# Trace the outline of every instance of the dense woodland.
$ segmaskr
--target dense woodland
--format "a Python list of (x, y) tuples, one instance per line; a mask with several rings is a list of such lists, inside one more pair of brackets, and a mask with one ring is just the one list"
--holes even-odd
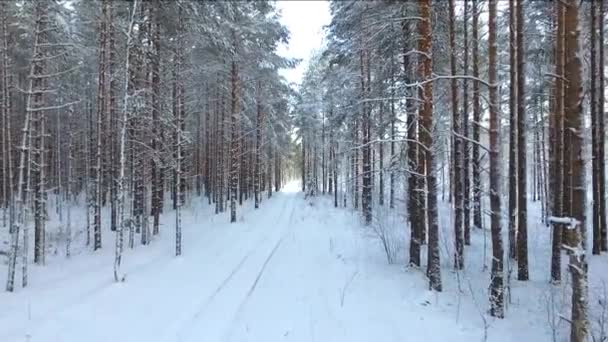
[[(44, 1), (2, 1), (1, 6), (2, 35), (2, 178), (3, 224), (11, 229), (8, 290), (13, 292), (18, 253), (22, 256), (22, 285), (27, 286), (27, 267), (31, 253), (35, 264), (45, 264), (45, 223), (50, 209), (54, 208), (67, 216), (65, 255), (70, 256), (72, 229), (69, 210), (77, 203), (86, 206), (86, 245), (93, 249), (116, 248), (115, 277), (118, 281), (123, 243), (132, 249), (135, 243), (147, 244), (159, 231), (159, 216), (170, 207), (175, 211), (176, 256), (181, 254), (180, 206), (191, 196), (205, 196), (218, 212), (231, 211), (231, 221), (237, 220), (237, 206), (250, 197), (258, 203), (266, 192), (270, 196), (280, 189), (289, 138), (288, 100), (292, 92), (277, 71), (294, 63), (275, 54), (276, 46), (288, 39), (288, 31), (279, 23), (275, 8), (268, 2), (122, 1)], [(105, 223), (116, 233), (116, 246), (101, 246)], [(18, 249), (28, 247), (32, 229), (34, 241), (33, 253)]]
[(351, 207), (360, 211), (363, 223), (373, 226), (386, 211), (383, 207), (398, 208), (405, 202), (406, 224), (411, 227), (408, 264), (426, 269), (430, 290), (441, 291), (440, 247), (438, 201), (451, 203), (454, 242), (453, 268), (464, 269), (464, 250), (470, 246), (472, 231), (490, 229), (492, 255), (489, 299), (491, 316), (505, 317), (506, 274), (520, 281), (528, 281), (528, 201), (539, 202), (543, 220), (552, 233), (552, 259), (547, 261), (547, 275), (555, 285), (564, 278), (561, 258), (566, 255), (572, 280), (572, 342), (588, 339), (587, 304), (587, 249), (595, 256), (607, 252), (605, 190), (604, 1), (456, 1), (411, 1), (331, 2), (332, 18), (325, 49), (317, 53), (305, 76), (296, 105), (295, 123), (300, 132), (302, 189), (310, 193), (333, 193), (335, 206)]
[[(123, 249), (148, 244), (163, 230), (175, 235), (175, 256), (189, 245), (182, 240), (181, 211), (185, 203), (199, 198), (214, 207), (215, 213), (230, 212), (230, 222), (237, 222), (240, 205), (253, 200), (256, 209), (291, 179), (297, 179), (307, 197), (332, 196), (335, 207), (349, 208), (360, 214), (362, 225), (375, 227), (388, 211), (404, 215), (398, 226), (408, 229), (407, 270), (424, 269), (430, 291), (443, 291), (442, 272), (450, 272), (440, 264), (441, 225), (450, 222), (453, 272), (464, 271), (466, 250), (473, 247), (471, 236), (483, 231), (490, 232), (491, 264), (488, 274), (489, 315), (499, 318), (509, 317), (505, 305), (511, 281), (529, 281), (528, 248), (529, 204), (533, 203), (551, 236), (552, 256), (546, 263), (546, 278), (557, 287), (568, 276), (571, 284), (570, 341), (590, 340), (589, 308), (599, 300), (588, 295), (588, 259), (608, 252), (606, 217), (604, 34), (605, 1), (481, 1), (330, 1), (332, 23), (327, 27), (324, 47), (313, 54), (301, 85), (289, 84), (278, 72), (298, 63), (279, 55), (276, 48), (290, 38), (273, 1), (240, 2), (109, 0), (0, 1), (0, 120), (2, 229), (7, 232), (7, 292), (28, 285), (28, 264), (44, 265), (51, 244), (60, 244), (67, 259), (73, 248), (114, 249), (114, 280), (121, 281)], [(48, 241), (47, 223), (52, 209), (63, 222), (63, 230)], [(168, 212), (175, 212), (174, 226), (160, 226), (160, 218)], [(85, 210), (86, 222), (72, 220), (74, 210)], [(450, 206), (450, 221), (441, 219), (441, 205)], [(114, 245), (102, 244), (104, 234), (111, 234)], [(380, 236), (391, 260), (386, 236)]]

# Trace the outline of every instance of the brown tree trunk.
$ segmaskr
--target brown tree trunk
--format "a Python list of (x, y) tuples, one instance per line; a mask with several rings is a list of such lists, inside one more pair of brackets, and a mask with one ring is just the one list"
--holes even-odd
[(509, 124), (510, 131), (509, 136), (509, 228), (508, 234), (509, 238), (509, 257), (516, 260), (517, 254), (516, 242), (517, 234), (517, 187), (518, 181), (517, 154), (517, 111), (516, 107), (517, 99), (517, 81), (516, 60), (517, 56), (516, 37), (516, 25), (515, 0), (509, 0), (509, 43), (510, 49), (509, 66), (510, 83), (509, 90), (509, 111), (510, 115)]
[(592, 164), (592, 229), (593, 233), (592, 254), (599, 255), (601, 251), (601, 231), (600, 202), (602, 199), (601, 189), (599, 184), (601, 175), (599, 166), (600, 162), (600, 135), (604, 133), (599, 131), (599, 121), (602, 117), (598, 111), (599, 107), (597, 100), (597, 92), (602, 90), (597, 88), (597, 78), (596, 76), (598, 72), (596, 46), (598, 44), (596, 23), (597, 17), (597, 1), (592, 1), (589, 7), (590, 9), (590, 57), (589, 82), (591, 129), (592, 146), (591, 144)]
[[(481, 198), (482, 188), (481, 178), (480, 143), (480, 130), (481, 112), (479, 95), (480, 89), (479, 82), (475, 79), (473, 82), (473, 120), (472, 124), (473, 134), (472, 140), (477, 142), (473, 144), (472, 168), (473, 192), (473, 226), (482, 230)], [(477, 0), (473, 0), (473, 26), (472, 30), (473, 50), (473, 78), (479, 79), (479, 52), (478, 47), (479, 43), (478, 30), (478, 17), (479, 13)]]
[(526, 138), (525, 89), (525, 85), (524, 32), (523, 24), (524, 20), (524, 9), (525, 3), (520, 0), (516, 7), (516, 11), (517, 17), (516, 21), (517, 61), (517, 115), (518, 119), (517, 124), (518, 177), (517, 190), (518, 201), (517, 210), (518, 217), (517, 224), (517, 248), (518, 270), (518, 280), (524, 281), (529, 279), (528, 270), (527, 226), (527, 193), (526, 152)]
[(428, 186), (428, 191), (426, 195), (428, 203), (429, 231), (428, 262), (427, 274), (429, 278), (429, 289), (436, 291), (442, 291), (440, 267), (439, 237), (436, 184), (435, 171), (433, 165), (433, 86), (432, 82), (428, 82), (432, 76), (432, 58), (431, 60), (432, 44), (431, 5), (431, 0), (420, 0), (419, 5), (420, 15), (422, 19), (419, 24), (419, 32), (420, 36), (418, 49), (421, 53), (419, 57), (418, 69), (419, 79), (423, 81), (427, 81), (422, 87), (420, 96), (423, 100), (420, 105), (420, 113), (421, 125), (423, 128), (422, 135), (420, 140), (424, 150), (425, 167), (425, 176)]
[[(406, 121), (407, 137), (407, 167), (408, 171), (406, 175), (407, 179), (407, 204), (410, 229), (409, 264), (417, 267), (421, 267), (421, 255), (422, 233), (421, 206), (419, 194), (422, 192), (417, 187), (419, 176), (415, 174), (419, 171), (418, 162), (418, 144), (415, 142), (417, 138), (417, 127), (419, 123), (416, 119), (416, 114), (411, 100), (406, 98), (406, 111), (407, 117)], [(411, 83), (410, 74), (412, 68), (407, 50), (407, 38), (410, 34), (407, 22), (403, 20), (402, 25), (402, 32), (404, 37), (403, 54), (403, 66), (405, 78), (404, 82), (407, 84)], [(395, 119), (393, 116), (392, 131), (393, 140), (395, 135)], [(392, 146), (392, 154), (394, 154), (394, 143)]]
[[(461, 127), (464, 138), (462, 142), (463, 155), (462, 168), (462, 201), (463, 199), (462, 206), (464, 241), (465, 245), (471, 245), (470, 230), (470, 155), (468, 138), (469, 140), (469, 120), (470, 122), (468, 106), (469, 104), (468, 95), (468, 81), (465, 77), (463, 81), (463, 105), (462, 122)], [(468, 23), (469, 5), (468, 0), (464, 0), (464, 18), (463, 22), (464, 54), (464, 75), (468, 75), (469, 54), (468, 51)]]
[(501, 232), (501, 214), (500, 191), (500, 168), (498, 136), (499, 125), (497, 108), (499, 102), (497, 94), (497, 69), (496, 22), (496, 0), (490, 0), (489, 5), (488, 36), (488, 79), (490, 84), (489, 93), (489, 101), (490, 105), (489, 109), (490, 161), (490, 195), (491, 217), (492, 253), (491, 280), (490, 289), (490, 314), (495, 317), (504, 318), (504, 295), (503, 272), (503, 248)]
[(463, 203), (464, 199), (463, 172), (463, 156), (461, 120), (458, 103), (458, 89), (456, 76), (457, 74), (455, 36), (455, 0), (449, 0), (449, 34), (450, 56), (450, 66), (452, 78), (451, 83), (452, 126), (453, 144), (453, 153), (454, 193), (454, 219), (453, 219), (455, 239), (454, 266), (457, 269), (464, 269), (464, 247), (463, 224)]
[[(564, 123), (563, 102), (564, 87), (563, 83), (564, 49), (564, 9), (563, 5), (559, 0), (554, 3), (555, 9), (556, 32), (555, 53), (555, 72), (557, 76), (554, 82), (554, 110), (551, 116), (550, 122), (551, 126), (551, 141), (550, 146), (552, 146), (551, 169), (551, 181), (552, 197), (551, 212), (553, 216), (560, 217), (563, 215), (564, 183), (564, 154), (563, 127)], [(561, 281), (561, 260), (562, 238), (562, 225), (557, 223), (553, 223), (552, 240), (551, 277), (552, 282), (557, 283)]]
[(584, 246), (582, 242), (585, 211), (585, 196), (583, 146), (583, 126), (581, 65), (580, 52), (578, 43), (579, 37), (578, 22), (579, 2), (574, 0), (568, 0), (565, 9), (565, 77), (567, 84), (564, 98), (566, 121), (566, 144), (570, 145), (571, 171), (570, 185), (568, 190), (572, 196), (569, 217), (573, 223), (569, 226), (572, 231), (570, 242), (570, 254), (569, 269), (572, 275), (572, 302), (571, 329), (570, 342), (587, 342), (588, 328), (587, 308), (588, 302), (587, 267)]
[(604, 53), (604, 1), (599, 1), (598, 17), (599, 37), (598, 56), (599, 54), (598, 73), (598, 89), (600, 90), (598, 96), (598, 129), (600, 133), (599, 138), (599, 171), (600, 177), (599, 181), (600, 205), (600, 243), (601, 251), (608, 251), (608, 234), (606, 214), (606, 185), (605, 150), (605, 117), (604, 106), (605, 102), (604, 73), (605, 64)]

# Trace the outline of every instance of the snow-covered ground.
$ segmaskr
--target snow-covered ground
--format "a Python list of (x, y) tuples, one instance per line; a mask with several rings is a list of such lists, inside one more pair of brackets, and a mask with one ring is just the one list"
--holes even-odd
[[(565, 323), (558, 318), (566, 306), (566, 285), (554, 287), (547, 284), (549, 262), (545, 237), (549, 232), (543, 227), (531, 227), (531, 281), (526, 283), (512, 282), (511, 302), (505, 320), (495, 320), (486, 314), (489, 271), (484, 269), (484, 232), (473, 231), (473, 246), (467, 249), (467, 272), (451, 272), (449, 222), (443, 220), (444, 241), (442, 245), (444, 293), (429, 293), (423, 271), (404, 267), (402, 260), (407, 249), (405, 240), (397, 250), (398, 262), (389, 266), (381, 243), (373, 229), (361, 226), (357, 214), (347, 209), (334, 209), (330, 197), (305, 199), (295, 183), (263, 202), (260, 210), (254, 210), (250, 202), (243, 206), (237, 224), (229, 224), (227, 214), (214, 215), (207, 205), (193, 204), (184, 213), (184, 254), (178, 258), (174, 257), (174, 238), (171, 214), (165, 214), (161, 235), (149, 246), (127, 251), (124, 260), (125, 282), (112, 282), (112, 234), (107, 231), (104, 248), (101, 253), (84, 252), (66, 260), (59, 251), (44, 267), (30, 266), (30, 286), (13, 293), (0, 292), (0, 341), (82, 342), (109, 341), (266, 341), (426, 341), (552, 341), (551, 317), (558, 325), (558, 341), (566, 337)], [(591, 268), (606, 263), (606, 257), (592, 259)], [(485, 259), (489, 258), (491, 248), (487, 239)], [(556, 313), (548, 313), (552, 297)], [(404, 237), (406, 228), (400, 233), (393, 235), (398, 240)], [(0, 280), (3, 284), (6, 271), (1, 271)], [(444, 206), (442, 217), (448, 216)]]

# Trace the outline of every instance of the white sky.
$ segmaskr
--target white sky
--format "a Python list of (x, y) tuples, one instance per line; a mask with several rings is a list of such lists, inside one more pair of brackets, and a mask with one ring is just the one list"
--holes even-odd
[(321, 47), (324, 35), (323, 30), (323, 26), (329, 24), (331, 19), (328, 1), (277, 1), (277, 8), (281, 11), (282, 15), (281, 22), (291, 31), (291, 38), (288, 46), (281, 45), (278, 51), (280, 55), (291, 58), (299, 58), (303, 60), (295, 69), (285, 70), (281, 70), (281, 74), (290, 82), (300, 83), (309, 58), (313, 51)]

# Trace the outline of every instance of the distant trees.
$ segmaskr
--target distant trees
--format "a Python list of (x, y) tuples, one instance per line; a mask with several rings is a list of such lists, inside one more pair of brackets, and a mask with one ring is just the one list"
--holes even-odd
[[(65, 245), (65, 255), (70, 254), (70, 246), (82, 243), (94, 250), (105, 248), (105, 235), (115, 230), (115, 280), (121, 280), (120, 268), (124, 242), (133, 249), (137, 240), (146, 245), (160, 233), (166, 202), (165, 193), (172, 193), (176, 215), (176, 254), (181, 254), (180, 209), (196, 196), (205, 196), (208, 203), (223, 211), (231, 200), (232, 221), (236, 221), (236, 211), (242, 200), (253, 196), (254, 185), (280, 188), (284, 180), (282, 169), (289, 166), (290, 138), (290, 120), (288, 102), (294, 93), (277, 71), (294, 65), (292, 61), (276, 55), (277, 45), (288, 40), (288, 32), (279, 22), (275, 6), (267, 0), (253, 3), (174, 1), (76, 1), (70, 7), (51, 0), (42, 0), (18, 5), (14, 2), (0, 3), (0, 89), (1, 205), (3, 225), (10, 227), (11, 237), (7, 290), (13, 291), (19, 260), (25, 287), (30, 251), (37, 263), (43, 264), (49, 246)], [(266, 139), (260, 143), (259, 163), (265, 163), (263, 179), (254, 180), (250, 161), (255, 149), (255, 121), (258, 107), (264, 114), (264, 122), (259, 123)], [(86, 228), (81, 235), (73, 229), (71, 207), (82, 203), (86, 202)], [(55, 214), (61, 219), (59, 232), (47, 230), (46, 223)], [(255, 102), (255, 83), (263, 84), (259, 101)], [(239, 148), (228, 158), (231, 143)], [(34, 232), (33, 245), (28, 239), (31, 228)]]

